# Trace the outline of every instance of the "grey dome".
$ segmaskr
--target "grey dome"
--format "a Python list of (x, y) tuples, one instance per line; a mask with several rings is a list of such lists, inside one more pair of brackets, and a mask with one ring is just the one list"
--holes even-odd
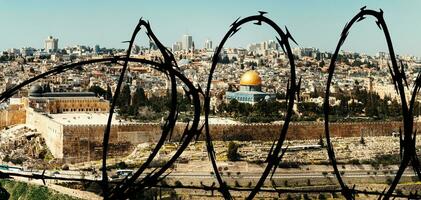
[(29, 96), (38, 97), (42, 95), (43, 91), (42, 85), (41, 87), (39, 84), (35, 84), (37, 85), (33, 85), (30, 89), (29, 92)]

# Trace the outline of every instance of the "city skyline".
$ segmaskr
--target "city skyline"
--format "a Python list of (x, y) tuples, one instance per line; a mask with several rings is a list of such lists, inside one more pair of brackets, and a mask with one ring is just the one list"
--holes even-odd
[(389, 1), (330, 1), (326, 0), (289, 2), (270, 0), (258, 3), (250, 0), (199, 2), (191, 0), (178, 2), (122, 0), (118, 3), (98, 0), (56, 2), (49, 0), (16, 0), (0, 6), (0, 20), (3, 26), (0, 32), (0, 181), (0, 199), (204, 199), (353, 199), (396, 198), (421, 199), (421, 165), (417, 156), (421, 137), (414, 137), (421, 126), (421, 84), (420, 13), (417, 9), (421, 3), (410, 0), (400, 4)]
[[(392, 36), (396, 54), (421, 56), (421, 50), (418, 46), (421, 40), (417, 35), (421, 35), (421, 29), (417, 20), (421, 15), (416, 9), (418, 2), (414, 1), (397, 4), (390, 2), (379, 3), (374, 1), (362, 2), (345, 2), (331, 3), (326, 1), (308, 2), (293, 2), (283, 3), (272, 1), (264, 3), (244, 2), (239, 8), (239, 2), (217, 3), (197, 3), (193, 1), (186, 1), (182, 4), (147, 2), (131, 2), (134, 6), (126, 7), (126, 1), (122, 3), (100, 3), (96, 1), (72, 3), (46, 1), (41, 7), (37, 1), (29, 1), (24, 4), (17, 2), (8, 3), (0, 9), (0, 16), (4, 28), (0, 33), (0, 49), (28, 47), (42, 48), (44, 39), (50, 35), (60, 39), (59, 48), (81, 44), (91, 46), (99, 45), (111, 48), (127, 48), (127, 44), (120, 43), (128, 39), (136, 23), (140, 17), (150, 21), (153, 30), (164, 45), (170, 47), (176, 42), (181, 40), (184, 34), (192, 35), (196, 48), (203, 48), (207, 39), (212, 41), (214, 47), (218, 45), (223, 36), (229, 29), (229, 25), (239, 17), (255, 14), (261, 9), (269, 13), (265, 15), (275, 21), (282, 29), (285, 24), (300, 46), (293, 47), (315, 47), (323, 51), (330, 52), (334, 50), (343, 27), (359, 10), (363, 6), (367, 5), (367, 9), (382, 9), (385, 13), (385, 18)], [(372, 55), (381, 51), (387, 51), (386, 46), (382, 33), (375, 24), (374, 20), (370, 19), (360, 23), (350, 31), (349, 38), (342, 49)], [(240, 30), (239, 34), (229, 40), (226, 47), (247, 47), (247, 44), (275, 39), (274, 32), (267, 27), (261, 28), (251, 25), (247, 25)], [(137, 43), (146, 46), (148, 40), (143, 33)], [(316, 7), (320, 9), (310, 9)]]

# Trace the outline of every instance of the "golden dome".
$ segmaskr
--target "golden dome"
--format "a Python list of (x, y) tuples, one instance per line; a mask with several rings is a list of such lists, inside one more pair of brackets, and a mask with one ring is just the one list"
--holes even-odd
[(259, 73), (253, 70), (249, 70), (251, 71), (248, 71), (242, 75), (240, 81), (240, 85), (261, 85), (262, 83), (262, 81), (259, 75)]

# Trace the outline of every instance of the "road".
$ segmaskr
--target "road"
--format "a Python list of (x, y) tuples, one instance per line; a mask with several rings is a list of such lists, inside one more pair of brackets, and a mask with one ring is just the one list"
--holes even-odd
[[(79, 179), (84, 179), (96, 181), (101, 181), (101, 177), (88, 172), (76, 171), (53, 171), (49, 170), (44, 173), (46, 177), (46, 186), (49, 188), (68, 195), (71, 196), (80, 198), (93, 200), (102, 199), (100, 196), (90, 192), (76, 190), (53, 184), (62, 180), (47, 180), (50, 178)], [(335, 174), (331, 172), (327, 173), (321, 171), (317, 172), (311, 171), (306, 171), (298, 171), (286, 173), (287, 172), (277, 172), (273, 175), (273, 179), (298, 179), (335, 178)], [(396, 170), (347, 170), (341, 176), (345, 178), (361, 178), (384, 177), (391, 177), (395, 176)], [(215, 179), (215, 174), (208, 172), (192, 172), (174, 171), (167, 176), (176, 180), (189, 179), (197, 179), (201, 180), (210, 179)], [(38, 171), (18, 171), (0, 170), (2, 172), (14, 173), (13, 177), (17, 180), (33, 184), (43, 185), (42, 180), (32, 179), (21, 176), (40, 175), (44, 172)], [(224, 171), (222, 175), (225, 179), (229, 178), (241, 180), (242, 179), (253, 179), (257, 180), (261, 177), (261, 173), (257, 172), (243, 172), (237, 173)], [(417, 175), (409, 170), (402, 175), (406, 177), (416, 177)], [(145, 176), (146, 175), (142, 175), (141, 178)]]
[[(392, 170), (386, 170), (382, 171), (376, 170), (349, 170), (347, 171), (343, 171), (342, 177), (349, 178), (358, 178), (381, 177), (391, 177), (395, 176), (396, 171)], [(278, 179), (291, 179), (314, 178), (333, 178), (336, 176), (331, 172), (328, 173), (324, 172), (308, 172), (291, 172), (287, 173), (283, 172), (276, 172), (273, 176), (273, 178)], [(100, 181), (101, 177), (85, 171), (45, 171), (45, 175), (48, 176), (58, 178), (79, 179), (83, 179)], [(209, 179), (213, 179), (216, 177), (210, 172), (189, 172), (175, 171), (170, 173), (167, 177), (172, 178), (186, 178)], [(241, 172), (238, 175), (237, 172), (225, 172), (221, 173), (223, 177), (227, 177), (237, 179), (258, 179), (261, 177), (261, 173), (257, 172)], [(13, 171), (13, 173), (24, 175), (30, 175), (32, 174), (41, 175), (43, 171)], [(413, 171), (408, 170), (402, 175), (408, 177), (416, 177), (417, 175)], [(11, 172), (6, 170), (0, 170), (2, 172)], [(141, 175), (142, 178), (147, 175)]]

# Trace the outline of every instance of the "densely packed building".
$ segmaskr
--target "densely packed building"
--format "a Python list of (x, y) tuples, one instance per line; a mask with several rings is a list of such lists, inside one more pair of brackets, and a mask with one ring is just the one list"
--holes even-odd
[[(63, 158), (73, 162), (99, 159), (102, 145), (102, 136), (107, 120), (109, 108), (109, 99), (104, 94), (88, 92), (94, 86), (114, 95), (121, 69), (121, 65), (99, 63), (92, 64), (51, 76), (20, 90), (13, 98), (0, 104), (1, 113), (14, 113), (12, 117), (4, 114), (0, 121), (2, 127), (20, 123), (24, 123), (42, 133), (53, 155), (58, 158)], [(231, 99), (253, 104), (266, 99), (278, 100), (275, 95), (283, 96), (286, 92), (290, 71), (288, 58), (276, 42), (266, 41), (261, 43), (250, 44), (247, 48), (224, 48), (211, 82), (211, 110), (216, 111), (219, 104)], [(51, 37), (46, 40), (48, 48), (39, 50), (29, 47), (18, 49), (12, 49), (2, 52), (0, 66), (0, 90), (3, 91), (29, 78), (46, 71), (59, 64), (125, 54), (125, 50), (100, 48), (99, 44), (92, 48), (82, 45), (58, 49), (58, 40)], [(388, 67), (389, 57), (388, 53), (380, 52), (374, 56), (342, 51), (337, 62), (331, 93), (351, 91), (357, 86), (384, 96), (396, 97)], [(319, 104), (323, 104), (323, 96), (309, 95), (325, 90), (331, 53), (322, 52), (315, 48), (294, 48), (297, 77), (301, 77), (301, 100)], [(197, 87), (206, 88), (211, 64), (214, 51), (212, 41), (205, 41), (205, 48), (196, 48), (191, 35), (184, 35), (181, 42), (177, 42), (172, 46), (180, 71)], [(148, 127), (146, 122), (142, 127), (135, 122), (122, 118), (116, 114), (111, 131), (110, 143), (114, 152), (130, 151), (134, 145), (146, 141), (155, 141), (159, 135), (149, 133), (160, 132), (159, 127), (155, 124)], [(171, 85), (166, 75), (146, 65), (130, 63), (124, 82), (129, 88), (130, 93), (135, 93), (139, 87), (143, 88), (146, 98), (166, 96)], [(421, 67), (421, 59), (411, 56), (397, 56), (406, 66), (409, 85), (413, 82)], [(150, 42), (149, 47), (134, 46), (132, 56), (152, 60), (159, 61), (161, 55), (154, 43)], [(340, 103), (333, 97), (328, 101), (333, 105)], [(177, 92), (183, 92), (182, 84), (178, 84)]]

